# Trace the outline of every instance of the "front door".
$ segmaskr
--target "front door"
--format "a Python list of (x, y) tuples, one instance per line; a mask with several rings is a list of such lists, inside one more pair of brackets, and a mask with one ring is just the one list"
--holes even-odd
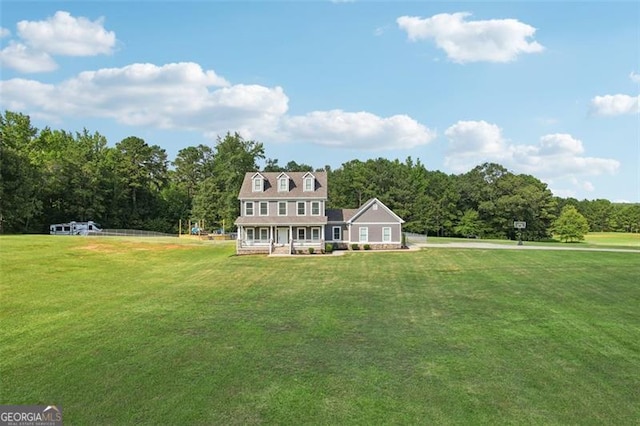
[(283, 245), (288, 243), (288, 228), (278, 228), (277, 233), (277, 243)]

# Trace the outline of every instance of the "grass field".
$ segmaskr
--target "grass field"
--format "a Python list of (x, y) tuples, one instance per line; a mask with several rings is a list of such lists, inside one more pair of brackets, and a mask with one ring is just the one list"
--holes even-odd
[(65, 424), (557, 424), (637, 424), (640, 419), (640, 254), (634, 253), (432, 249), (410, 252), (287, 257), (233, 256), (234, 245), (166, 240), (33, 236), (0, 237), (0, 404), (59, 404), (63, 409)]
[[(580, 242), (564, 243), (559, 240), (548, 242), (524, 241), (527, 245), (550, 246), (557, 246), (564, 247), (571, 246), (583, 248), (615, 248), (635, 250), (640, 250), (640, 233), (593, 232), (585, 235), (585, 240)], [(484, 242), (509, 245), (516, 243), (515, 241), (500, 239), (476, 239), (443, 237), (435, 237), (429, 236), (426, 240), (430, 243), (443, 244), (461, 242), (469, 243), (478, 242)], [(414, 238), (412, 242), (425, 242), (424, 238)]]

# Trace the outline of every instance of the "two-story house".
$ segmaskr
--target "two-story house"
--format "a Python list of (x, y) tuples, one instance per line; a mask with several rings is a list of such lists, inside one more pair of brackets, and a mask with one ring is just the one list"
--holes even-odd
[(326, 242), (331, 242), (337, 248), (346, 248), (352, 243), (367, 244), (372, 248), (401, 248), (402, 220), (376, 198), (369, 200), (358, 209), (326, 209), (328, 189), (326, 171), (317, 172), (252, 172), (245, 175), (238, 197), (240, 202), (240, 216), (235, 222), (238, 228), (237, 247), (237, 254), (262, 253), (294, 253), (301, 250), (305, 251), (312, 247), (319, 252), (324, 248)]
[(272, 253), (278, 247), (287, 247), (282, 251), (290, 254), (293, 250), (311, 247), (321, 250), (324, 243), (324, 230), (327, 220), (325, 213), (325, 206), (327, 199), (327, 172), (256, 172), (246, 174), (239, 194), (241, 215), (235, 222), (238, 228), (237, 253), (252, 253), (261, 252)]

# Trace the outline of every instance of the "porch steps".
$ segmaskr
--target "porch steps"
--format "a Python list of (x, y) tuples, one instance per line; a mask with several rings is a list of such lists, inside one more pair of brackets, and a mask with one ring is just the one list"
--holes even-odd
[(289, 254), (289, 246), (285, 245), (286, 246), (274, 246), (273, 250), (271, 254), (274, 255), (280, 255)]

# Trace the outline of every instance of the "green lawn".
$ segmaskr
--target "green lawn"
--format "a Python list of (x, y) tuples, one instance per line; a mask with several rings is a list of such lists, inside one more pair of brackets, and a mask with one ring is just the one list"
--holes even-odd
[(636, 424), (640, 418), (640, 255), (636, 253), (430, 249), (418, 252), (356, 253), (340, 256), (305, 256), (293, 257), (233, 256), (234, 245), (191, 241), (37, 236), (0, 237), (0, 404), (57, 404), (63, 407), (65, 424), (454, 424)]
[[(526, 245), (572, 247), (587, 248), (614, 248), (621, 249), (640, 250), (640, 233), (596, 232), (585, 234), (585, 240), (581, 242), (564, 243), (557, 240), (549, 242), (525, 241)], [(516, 244), (516, 241), (501, 239), (476, 239), (464, 238), (442, 237), (435, 237), (429, 236), (425, 242), (433, 244), (442, 244), (462, 242), (469, 243), (488, 243), (509, 245)], [(414, 237), (408, 242), (415, 243), (425, 243), (424, 237), (420, 238)]]
[(592, 245), (623, 246), (629, 246), (637, 248), (640, 248), (640, 233), (625, 233), (603, 232), (598, 233), (590, 233), (585, 236), (585, 242)]

